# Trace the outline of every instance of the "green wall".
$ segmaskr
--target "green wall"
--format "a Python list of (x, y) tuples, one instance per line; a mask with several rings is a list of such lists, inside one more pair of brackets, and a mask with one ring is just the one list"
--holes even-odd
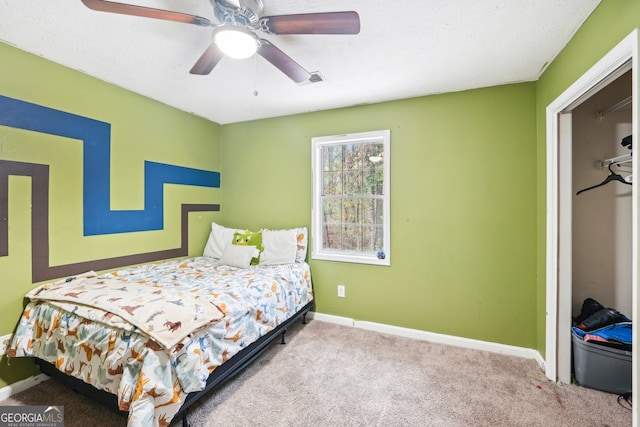
[[(210, 171), (220, 171), (219, 144), (219, 125), (177, 110), (6, 45), (0, 42), (0, 95), (111, 123), (111, 209), (138, 210), (144, 209), (143, 164), (145, 160)], [(49, 165), (49, 265), (56, 266), (171, 249), (181, 246), (181, 204), (220, 204), (220, 189), (177, 185), (164, 185), (164, 230), (89, 236), (83, 236), (82, 199), (82, 164), (83, 146), (79, 140), (4, 126), (0, 126), (0, 160)], [(0, 336), (11, 333), (23, 308), (23, 295), (32, 288), (31, 207), (31, 177), (10, 175), (8, 187), (8, 235), (9, 256), (0, 256)], [(191, 212), (188, 218), (188, 252), (192, 255), (201, 254), (213, 219), (220, 221), (220, 212)], [(0, 361), (0, 388), (32, 374), (34, 366), (30, 360), (12, 360), (9, 367), (4, 356)]]
[(546, 146), (546, 107), (631, 32), (640, 26), (640, 3), (636, 0), (603, 0), (594, 12), (543, 74), (537, 83), (536, 103), (537, 127), (537, 221), (537, 331), (537, 348), (544, 357), (545, 353), (546, 291)]
[[(300, 115), (223, 126), (221, 130), (221, 156), (224, 181), (223, 218), (227, 225), (237, 227), (287, 227), (311, 224), (311, 137), (384, 129), (391, 129), (391, 239), (392, 265), (388, 267), (311, 260), (317, 312), (428, 331), (531, 348), (536, 346), (535, 254), (536, 196), (535, 83), (525, 83)], [(337, 284), (346, 285), (346, 298), (337, 298)]]

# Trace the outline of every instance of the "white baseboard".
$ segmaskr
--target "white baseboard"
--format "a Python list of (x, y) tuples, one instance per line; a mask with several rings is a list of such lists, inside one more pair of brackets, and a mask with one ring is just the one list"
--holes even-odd
[(6, 386), (1, 388), (0, 389), (0, 401), (7, 399), (11, 396), (30, 388), (40, 383), (49, 379), (50, 377), (44, 374), (39, 374)]
[(327, 322), (337, 324), (344, 326), (354, 326), (354, 320), (349, 318), (338, 316), (311, 311), (307, 314), (309, 318)]
[(360, 321), (349, 318), (338, 316), (314, 312), (309, 312), (310, 318), (331, 323), (355, 327), (361, 329), (384, 333), (437, 343), (485, 351), (526, 358), (533, 359), (544, 369), (544, 360), (539, 352), (534, 349), (513, 346), (454, 336), (435, 333), (430, 332), (365, 321)]

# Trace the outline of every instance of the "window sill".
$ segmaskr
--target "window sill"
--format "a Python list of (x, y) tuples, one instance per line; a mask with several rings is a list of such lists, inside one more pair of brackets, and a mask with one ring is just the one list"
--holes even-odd
[(385, 266), (390, 266), (390, 257), (387, 255), (384, 259), (380, 259), (374, 256), (369, 256), (354, 254), (341, 254), (322, 252), (320, 253), (312, 253), (311, 258), (313, 260), (343, 262)]

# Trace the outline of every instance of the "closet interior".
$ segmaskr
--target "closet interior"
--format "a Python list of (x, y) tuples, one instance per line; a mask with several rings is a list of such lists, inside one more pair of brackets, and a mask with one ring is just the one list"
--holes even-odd
[[(574, 320), (582, 312), (584, 300), (591, 298), (605, 307), (614, 309), (631, 320), (633, 303), (632, 298), (632, 186), (636, 177), (632, 177), (632, 156), (633, 152), (632, 129), (632, 71), (630, 70), (608, 84), (578, 106), (572, 112), (572, 185), (573, 191), (572, 212), (572, 311)], [(574, 366), (576, 363), (576, 344), (574, 340), (573, 350)], [(604, 388), (594, 387), (621, 394), (621, 390), (607, 390), (608, 384)], [(630, 347), (628, 364), (630, 369)]]
[[(632, 305), (632, 186), (626, 184), (634, 179), (631, 175), (631, 164), (632, 145), (623, 146), (622, 141), (632, 133), (632, 118), (631, 103), (619, 103), (630, 98), (632, 86), (630, 70), (612, 82), (573, 110), (572, 118), (573, 144), (572, 180), (574, 192), (572, 212), (572, 254), (573, 290), (572, 313), (579, 314), (583, 300), (590, 297), (598, 301), (606, 307), (612, 307), (631, 317)], [(604, 182), (610, 174), (609, 168), (626, 182), (613, 181), (586, 191), (581, 191)]]

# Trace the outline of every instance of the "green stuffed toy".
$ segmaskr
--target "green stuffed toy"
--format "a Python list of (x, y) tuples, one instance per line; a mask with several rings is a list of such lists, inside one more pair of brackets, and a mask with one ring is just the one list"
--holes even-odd
[[(247, 229), (244, 233), (234, 232), (232, 244), (246, 246), (255, 246), (261, 254), (263, 252), (264, 248), (262, 244), (262, 231), (252, 232)], [(251, 261), (251, 265), (258, 265), (260, 261), (260, 254), (258, 257), (254, 257)]]

